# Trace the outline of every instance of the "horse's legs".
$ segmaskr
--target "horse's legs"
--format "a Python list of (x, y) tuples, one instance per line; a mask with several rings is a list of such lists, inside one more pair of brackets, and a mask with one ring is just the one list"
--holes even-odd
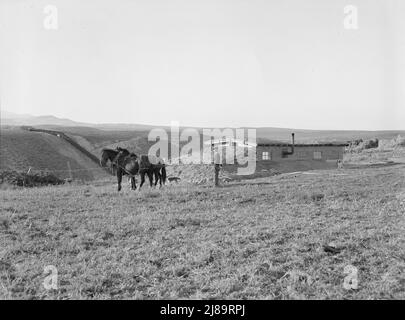
[(162, 176), (160, 172), (160, 170), (159, 168), (156, 172), (157, 179), (155, 184), (156, 186), (159, 180), (160, 189), (162, 186)]
[(161, 170), (159, 170), (160, 184), (161, 188), (164, 183), (163, 172), (163, 170), (161, 173)]
[(154, 184), (156, 188), (158, 181), (160, 181), (160, 178), (159, 171), (155, 170), (154, 173), (155, 179), (155, 183)]
[(136, 190), (136, 183), (135, 178), (133, 175), (131, 178), (131, 188), (132, 190)]
[(167, 175), (166, 173), (166, 169), (164, 164), (161, 170), (161, 176), (163, 183), (164, 186), (165, 184)]
[(141, 179), (141, 180), (140, 184), (139, 189), (141, 188), (145, 181), (145, 174), (144, 172), (140, 173)]
[(153, 185), (153, 172), (149, 171), (148, 170), (148, 174), (147, 172), (150, 184), (150, 187), (154, 186)]
[(121, 188), (122, 174), (121, 170), (117, 170), (117, 177), (118, 187), (118, 191), (120, 191), (122, 187)]

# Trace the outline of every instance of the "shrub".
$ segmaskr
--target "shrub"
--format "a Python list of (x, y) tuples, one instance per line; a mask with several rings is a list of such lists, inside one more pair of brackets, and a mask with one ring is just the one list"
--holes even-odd
[(33, 187), (37, 186), (54, 185), (59, 185), (64, 183), (64, 180), (60, 179), (51, 173), (45, 172), (31, 173), (27, 173), (15, 171), (2, 171), (0, 174), (0, 184), (9, 184), (17, 186)]
[(364, 142), (364, 149), (366, 149), (377, 148), (379, 144), (379, 140), (376, 138), (375, 139), (371, 139)]

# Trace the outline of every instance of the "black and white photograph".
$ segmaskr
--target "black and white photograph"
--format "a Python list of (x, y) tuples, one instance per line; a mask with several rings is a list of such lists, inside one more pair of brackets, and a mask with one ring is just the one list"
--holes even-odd
[(405, 300), (405, 0), (0, 0), (0, 300), (131, 300), (135, 303), (151, 302), (149, 313), (163, 318), (245, 318), (252, 315), (255, 303), (279, 300)]

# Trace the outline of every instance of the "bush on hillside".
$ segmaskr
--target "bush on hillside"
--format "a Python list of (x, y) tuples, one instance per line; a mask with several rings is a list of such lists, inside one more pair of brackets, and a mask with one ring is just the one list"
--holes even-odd
[(354, 147), (359, 146), (362, 142), (363, 144), (363, 139), (356, 139), (358, 140), (354, 140), (349, 143), (349, 147)]
[(366, 141), (363, 143), (364, 149), (367, 149), (378, 148), (379, 142), (379, 141), (376, 137), (375, 139), (371, 139)]
[(60, 179), (54, 175), (47, 172), (27, 173), (15, 171), (2, 171), (0, 174), (0, 184), (9, 184), (17, 186), (32, 187), (38, 186), (53, 185), (59, 185), (64, 183), (64, 180)]

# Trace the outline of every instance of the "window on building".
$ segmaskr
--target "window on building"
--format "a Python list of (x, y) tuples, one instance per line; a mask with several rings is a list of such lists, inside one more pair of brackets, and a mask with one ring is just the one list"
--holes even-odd
[(270, 160), (270, 156), (269, 152), (263, 152), (262, 155), (262, 160)]
[(297, 158), (300, 159), (306, 159), (307, 157), (307, 152), (305, 151), (298, 151), (297, 154)]
[(314, 151), (313, 157), (315, 158), (313, 159), (322, 159), (322, 152), (318, 151)]

